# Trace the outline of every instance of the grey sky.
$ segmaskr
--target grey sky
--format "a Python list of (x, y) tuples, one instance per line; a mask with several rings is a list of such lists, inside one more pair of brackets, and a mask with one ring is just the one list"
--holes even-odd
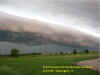
[(0, 11), (7, 12), (7, 13), (19, 16), (31, 18), (34, 18), (49, 22), (53, 23), (58, 24), (65, 27), (68, 26), (73, 26), (78, 29), (81, 28), (79, 29), (86, 31), (84, 30), (91, 32), (93, 32), (93, 34), (100, 35), (99, 32), (100, 34), (100, 27), (99, 23), (100, 19), (99, 20), (100, 14), (99, 16), (100, 1), (98, 0), (0, 0)]

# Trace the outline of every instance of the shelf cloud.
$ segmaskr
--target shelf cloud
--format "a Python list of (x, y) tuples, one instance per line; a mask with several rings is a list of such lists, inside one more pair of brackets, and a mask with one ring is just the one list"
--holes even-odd
[(98, 0), (93, 1), (95, 0), (19, 0), (21, 1), (15, 0), (0, 0), (0, 11), (3, 11), (8, 13), (11, 14), (24, 17), (38, 19), (44, 21), (53, 23), (58, 24), (62, 26), (73, 26), (77, 28), (77, 27), (84, 28), (88, 30), (88, 29), (92, 32), (98, 33), (100, 28), (99, 23), (99, 12), (100, 4), (99, 6), (100, 1)]
[[(70, 27), (71, 28), (74, 30), (72, 31), (77, 30), (84, 34), (85, 32), (85, 34), (89, 34), (93, 36), (93, 37), (97, 37), (100, 38), (100, 26), (99, 24), (100, 20), (100, 16), (99, 12), (100, 8), (100, 1), (98, 0), (0, 0), (0, 11), (3, 12), (8, 13), (8, 14), (17, 16), (31, 19), (35, 19), (43, 22), (50, 23), (52, 23), (47, 25), (51, 25), (51, 26), (56, 28), (58, 27), (56, 26), (61, 27), (62, 31), (63, 29), (65, 30)], [(85, 36), (85, 38), (81, 37), (82, 38), (80, 41), (80, 38), (77, 42), (81, 43), (81, 45), (82, 45), (86, 44), (84, 45), (93, 45), (96, 43), (92, 44), (91, 43), (89, 39), (91, 37), (87, 36), (88, 37), (88, 40)], [(86, 42), (83, 40), (87, 39), (89, 42), (86, 41)], [(98, 41), (96, 39), (92, 39), (95, 40), (96, 40), (96, 42)], [(76, 38), (76, 35), (73, 37)], [(28, 27), (27, 25), (26, 29)], [(73, 39), (76, 40), (78, 39)], [(78, 36), (77, 38), (79, 38)], [(99, 43), (96, 44), (97, 45)], [(71, 40), (70, 41), (71, 43)]]

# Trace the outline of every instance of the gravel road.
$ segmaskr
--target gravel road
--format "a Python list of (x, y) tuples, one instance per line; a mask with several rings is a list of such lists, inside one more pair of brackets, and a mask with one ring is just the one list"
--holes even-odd
[(98, 59), (90, 60), (82, 61), (78, 62), (77, 65), (84, 66), (92, 66), (93, 68), (92, 69), (100, 72), (100, 58)]

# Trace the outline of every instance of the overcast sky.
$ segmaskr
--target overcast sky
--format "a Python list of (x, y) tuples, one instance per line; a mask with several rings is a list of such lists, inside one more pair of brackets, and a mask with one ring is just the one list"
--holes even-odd
[(66, 26), (74, 27), (79, 30), (81, 30), (85, 32), (90, 33), (97, 36), (100, 36), (100, 27), (99, 23), (100, 19), (99, 11), (100, 5), (100, 1), (98, 0), (0, 0), (0, 11), (6, 12), (10, 14), (20, 16), (29, 18), (36, 19), (47, 22), (53, 23), (58, 25), (62, 25), (61, 26), (66, 28)]

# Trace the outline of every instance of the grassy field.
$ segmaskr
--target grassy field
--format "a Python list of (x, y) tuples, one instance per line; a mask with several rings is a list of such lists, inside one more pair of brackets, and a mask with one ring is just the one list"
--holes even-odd
[(98, 57), (98, 54), (96, 53), (92, 53), (88, 54), (84, 54), (70, 55), (65, 55), (49, 56), (45, 55), (35, 56), (31, 55), (27, 56), (21, 56), (17, 58), (7, 57), (0, 57), (0, 75), (98, 75), (98, 72), (92, 70), (86, 69), (78, 69), (73, 72), (69, 72), (61, 73), (63, 72), (59, 73), (55, 72), (49, 73), (50, 72), (45, 73), (42, 71), (44, 63), (45, 64), (52, 65), (56, 65), (58, 66), (63, 65), (61, 66), (66, 65), (66, 66), (71, 65), (76, 65), (77, 62), (84, 60), (93, 59)]

